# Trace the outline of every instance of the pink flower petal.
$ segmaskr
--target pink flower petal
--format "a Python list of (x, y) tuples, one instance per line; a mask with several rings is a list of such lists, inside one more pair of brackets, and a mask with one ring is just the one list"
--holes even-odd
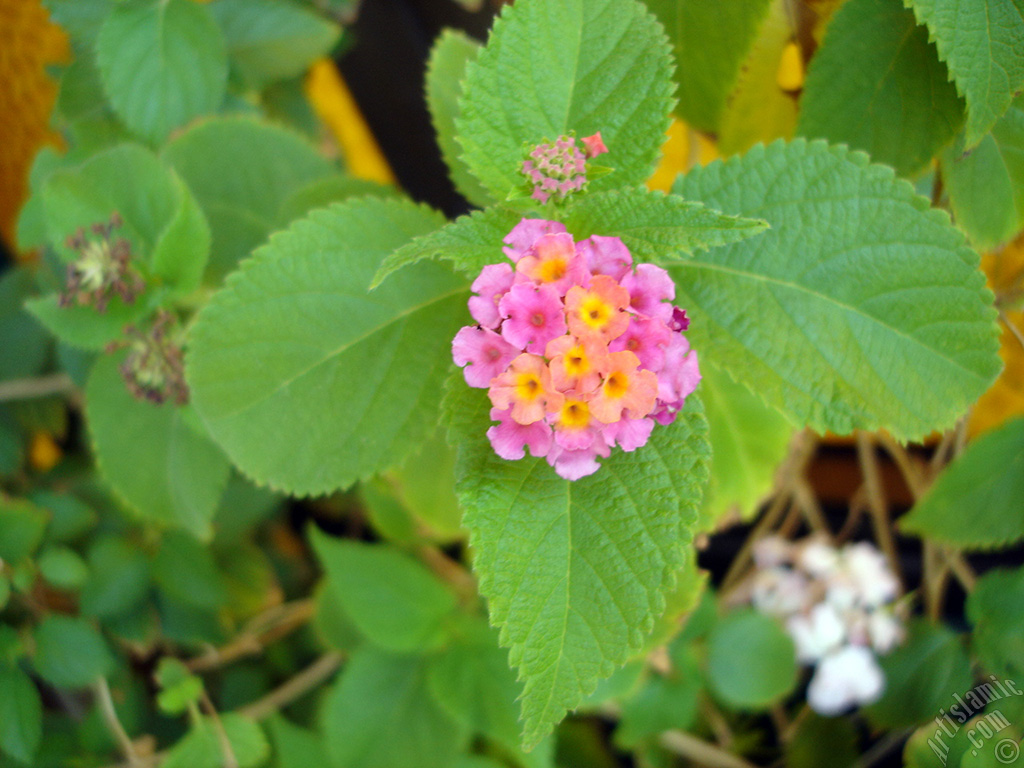
[(470, 387), (488, 388), (492, 379), (500, 375), (521, 351), (510, 344), (492, 330), (468, 326), (462, 328), (456, 335), (452, 344), (453, 359), (457, 365), (464, 366), (464, 378)]
[(511, 409), (501, 410), (492, 407), (489, 418), (500, 423), (487, 429), (487, 435), (497, 455), (506, 460), (517, 460), (525, 457), (525, 448), (529, 448), (531, 455), (538, 457), (546, 456), (552, 445), (552, 429), (542, 420), (529, 425), (520, 425), (511, 418)]
[(530, 219), (524, 218), (510, 231), (503, 241), (508, 247), (503, 248), (504, 253), (514, 262), (518, 262), (521, 257), (534, 243), (540, 237), (545, 234), (558, 233), (563, 233), (567, 231), (564, 225), (559, 222), (540, 219)]

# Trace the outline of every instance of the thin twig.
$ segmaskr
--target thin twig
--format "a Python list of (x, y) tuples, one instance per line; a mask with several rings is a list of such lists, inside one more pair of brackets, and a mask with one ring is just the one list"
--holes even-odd
[(874, 446), (868, 432), (858, 431), (856, 436), (857, 450), (868, 498), (868, 510), (872, 519), (875, 536), (887, 558), (892, 571), (902, 582), (899, 560), (891, 527), (888, 507), (883, 491)]
[(417, 552), (421, 560), (438, 576), (452, 587), (463, 604), (469, 604), (477, 601), (479, 597), (476, 580), (468, 570), (436, 547), (427, 545), (417, 547)]
[(941, 550), (943, 556), (950, 570), (967, 593), (972, 592), (976, 585), (978, 577), (967, 561), (963, 556), (961, 552), (953, 550)]
[(120, 721), (115, 708), (109, 685), (105, 677), (100, 676), (94, 682), (92, 687), (98, 703), (103, 720), (108, 730), (114, 738), (120, 750), (127, 760), (127, 764), (133, 768), (137, 768), (142, 765), (133, 743)]
[(795, 500), (810, 528), (817, 533), (826, 535), (831, 541), (832, 534), (817, 497), (811, 485), (805, 478), (800, 477), (794, 485), (794, 494)]
[(239, 768), (238, 761), (220, 717), (207, 693), (203, 691), (200, 702), (211, 722), (223, 756), (223, 768)]
[(301, 697), (332, 676), (340, 666), (343, 660), (342, 654), (335, 652), (330, 652), (325, 654), (270, 693), (238, 710), (241, 715), (258, 720), (267, 717)]
[(879, 442), (893, 460), (900, 471), (915, 501), (922, 497), (926, 489), (926, 483), (921, 471), (908, 451), (886, 432), (881, 432), (876, 435)]
[(18, 379), (0, 382), (0, 402), (19, 400), (32, 399), (54, 395), (66, 395), (75, 392), (75, 386), (70, 377), (63, 373), (59, 373), (36, 378)]
[(1024, 334), (1011, 321), (1003, 309), (998, 309), (999, 317), (1019, 343), (1023, 349), (1024, 347)]
[(266, 646), (295, 630), (310, 620), (315, 613), (315, 605), (312, 599), (304, 599), (273, 607), (251, 620), (237, 636), (220, 649), (214, 648), (185, 663), (189, 670), (194, 672), (210, 670), (230, 663), (240, 658), (261, 653)]
[(673, 730), (662, 733), (659, 737), (659, 743), (667, 750), (699, 764), (713, 768), (757, 768), (753, 764), (738, 756), (683, 731)]

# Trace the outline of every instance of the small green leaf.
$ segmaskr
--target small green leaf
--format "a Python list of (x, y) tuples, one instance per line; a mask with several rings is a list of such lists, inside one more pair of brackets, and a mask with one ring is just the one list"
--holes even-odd
[(505, 257), (501, 249), (503, 239), (522, 218), (521, 214), (510, 209), (495, 206), (484, 211), (475, 211), (470, 214), (462, 216), (433, 232), (417, 237), (385, 257), (370, 284), (370, 290), (374, 290), (392, 273), (404, 267), (422, 260), (440, 258), (450, 261), (455, 269), (474, 279), (484, 266), (504, 261)]
[(175, 286), (182, 293), (188, 293), (200, 286), (210, 250), (211, 238), (210, 228), (198, 204), (182, 181), (176, 176), (172, 179), (178, 190), (179, 207), (155, 243), (151, 261), (153, 274)]
[(749, 518), (772, 488), (776, 471), (785, 456), (795, 428), (781, 413), (766, 405), (759, 397), (702, 357), (700, 390), (708, 420), (712, 450), (710, 481), (705, 497), (698, 530), (711, 531), (726, 512), (735, 509), (745, 518)]
[(227, 81), (227, 62), (223, 37), (207, 8), (187, 0), (128, 0), (116, 4), (103, 25), (96, 43), (97, 60), (105, 90), (113, 107), (129, 128), (155, 144), (162, 142), (172, 130), (203, 114), (215, 111), (223, 100)]
[(525, 685), (522, 698), (523, 744), (527, 751), (551, 731), (551, 727), (642, 646), (657, 617), (665, 610), (665, 595), (674, 587), (706, 478), (708, 451), (706, 425), (698, 398), (692, 395), (674, 425), (655, 429), (647, 445), (630, 455), (619, 451), (604, 461), (597, 473), (574, 482), (560, 479), (543, 459), (503, 460), (495, 454), (486, 436), (490, 405), (483, 393), (466, 387), (458, 374), (450, 380), (444, 415), (450, 426), (449, 441), (457, 449), (456, 487), (469, 529), (481, 593), (488, 598), (492, 623), (501, 628), (501, 644), (510, 648), (509, 660)]
[(345, 612), (368, 639), (385, 649), (402, 652), (413, 651), (435, 645), (443, 639), (441, 632), (445, 621), (457, 605), (453, 593), (424, 566), (401, 552), (386, 545), (373, 545), (331, 538), (314, 529), (310, 533), (313, 546), (328, 575), (328, 583)]
[(266, 721), (276, 757), (276, 768), (323, 768), (329, 764), (323, 738), (317, 733), (294, 724), (279, 714), (275, 714)]
[(1024, 569), (1019, 568), (1014, 570), (1000, 569), (992, 570), (981, 577), (967, 601), (967, 615), (974, 627), (972, 638), (973, 649), (984, 669), (1005, 679), (1020, 680), (1024, 669), (1024, 624), (1019, 607), (1024, 599)]
[(678, 102), (674, 112), (695, 128), (710, 132), (717, 132), (729, 95), (735, 86), (744, 59), (754, 43), (757, 33), (767, 14), (771, 0), (644, 0), (664, 26), (672, 44), (677, 66), (676, 77)]
[(616, 744), (623, 747), (635, 747), (641, 740), (671, 729), (690, 730), (695, 723), (702, 686), (699, 665), (693, 654), (688, 654), (685, 666), (673, 670), (670, 675), (653, 674), (638, 691), (623, 703), (622, 716), (614, 736)]
[(606, 162), (617, 171), (591, 184), (593, 189), (605, 189), (644, 182), (653, 170), (668, 126), (672, 104), (671, 55), (660, 24), (636, 0), (569, 0), (553, 3), (542, 0), (523, 0), (515, 5), (504, 6), (486, 45), (475, 61), (468, 64), (456, 125), (465, 163), (494, 199), (501, 200), (522, 181), (523, 148), (574, 131), (578, 138), (600, 132), (610, 152)]
[(24, 302), (33, 292), (34, 282), (32, 273), (27, 269), (10, 269), (0, 277), (0, 347), (4, 352), (0, 359), (0, 380), (28, 377), (39, 373), (46, 362), (49, 349), (49, 341), (45, 330), (24, 308)]
[(137, 545), (121, 537), (110, 535), (96, 540), (90, 548), (88, 555), (89, 575), (83, 586), (80, 598), (80, 609), (84, 615), (105, 619), (128, 614), (140, 604), (149, 592), (151, 582), (149, 558)]
[(191, 535), (180, 531), (172, 531), (164, 535), (152, 563), (153, 577), (157, 585), (181, 603), (202, 609), (215, 610), (221, 608), (227, 600), (227, 593), (210, 549)]
[(120, 376), (117, 356), (107, 356), (97, 361), (90, 376), (86, 391), (86, 414), (100, 472), (115, 490), (143, 519), (186, 529), (202, 538), (211, 534), (210, 523), (229, 475), (229, 464), (223, 454), (208, 438), (186, 423), (185, 410), (168, 403), (157, 405), (132, 398)]
[(724, 214), (678, 196), (638, 187), (586, 195), (572, 205), (567, 214), (566, 226), (578, 241), (591, 235), (614, 236), (621, 238), (632, 254), (634, 262), (670, 263), (707, 248), (743, 241), (768, 229), (768, 222)]
[(780, 700), (792, 691), (797, 681), (797, 667), (794, 643), (776, 619), (751, 610), (739, 610), (724, 618), (716, 624), (709, 637), (706, 674), (710, 689), (723, 703), (738, 709), (763, 709)]
[(248, 117), (231, 116), (206, 120), (191, 127), (173, 139), (164, 150), (163, 157), (185, 180), (200, 203), (211, 228), (213, 257), (208, 270), (210, 279), (218, 282), (258, 245), (280, 224), (279, 212), (288, 197), (306, 184), (331, 176), (334, 171), (332, 164), (320, 155), (312, 145), (297, 133), (271, 123)]
[[(225, 762), (224, 751), (216, 728), (209, 718), (202, 718), (183, 739), (173, 746), (161, 764), (162, 768), (222, 768)], [(222, 713), (220, 717), (220, 722), (239, 768), (257, 768), (265, 763), (270, 753), (270, 746), (259, 724), (248, 718), (235, 713)]]
[(337, 25), (297, 3), (286, 0), (220, 0), (209, 7), (222, 31), (232, 65), (252, 89), (260, 89), (271, 83), (299, 76), (318, 58), (327, 54), (336, 43), (341, 32)]
[(950, 142), (963, 121), (963, 106), (924, 27), (919, 27), (912, 12), (904, 8), (900, 0), (852, 0), (841, 7), (829, 23), (824, 42), (811, 61), (802, 97), (798, 134), (866, 150), (875, 161), (892, 165), (900, 175), (908, 176), (922, 169), (943, 146)]
[(437, 702), (467, 730), (486, 735), (508, 748), (518, 749), (519, 728), (517, 699), (522, 689), (508, 663), (508, 653), (498, 646), (497, 632), (488, 627), (483, 619), (464, 623), (463, 633), (442, 652), (428, 661), (427, 677), (429, 689)]
[(189, 672), (188, 668), (179, 660), (165, 655), (160, 661), (155, 674), (156, 680), (161, 689), (157, 697), (157, 703), (162, 712), (173, 715), (182, 714), (199, 701), (204, 689), (202, 680)]
[(462, 91), (462, 86), (467, 65), (476, 59), (482, 46), (460, 31), (453, 29), (445, 29), (435, 42), (428, 59), (425, 86), (427, 104), (442, 156), (448, 168), (450, 177), (458, 192), (474, 205), (485, 207), (495, 200), (470, 172), (461, 158), (461, 150), (456, 139), (456, 119), (459, 114), (458, 100)]
[(114, 665), (114, 659), (101, 635), (88, 621), (61, 615), (49, 615), (39, 624), (34, 634), (36, 647), (34, 665), (39, 674), (53, 685), (63, 688), (83, 688), (89, 686), (99, 677), (110, 673)]
[(61, 307), (57, 293), (28, 300), (25, 305), (27, 310), (48, 330), (63, 342), (77, 349), (96, 351), (104, 349), (107, 344), (120, 338), (125, 327), (138, 322), (158, 307), (166, 294), (161, 291), (148, 291), (130, 304), (126, 304), (116, 295), (101, 315), (92, 307), (74, 304)]
[(372, 647), (366, 647), (355, 652), (345, 668), (340, 680), (327, 694), (321, 720), (332, 768), (449, 768), (468, 738), (468, 732), (432, 699), (428, 690), (426, 663), (421, 657), (393, 655)]
[(954, 693), (962, 694), (970, 689), (973, 683), (970, 661), (959, 638), (947, 628), (920, 620), (910, 623), (907, 640), (903, 645), (879, 660), (887, 684), (881, 699), (863, 710), (871, 723), (878, 727), (890, 729), (913, 727), (934, 719), (942, 708), (948, 707)]
[(439, 265), (425, 264), (404, 271), (371, 295), (365, 290), (382, 257), (415, 236), (436, 228), (443, 220), (438, 214), (409, 202), (364, 198), (317, 211), (274, 238), (205, 307), (194, 324), (187, 362), (194, 403), (215, 438), (241, 470), (258, 481), (299, 495), (317, 494), (344, 487), (401, 462), (435, 426), (444, 375), (450, 367), (450, 343), (458, 328), (467, 296), (464, 282)]
[(0, 497), (0, 560), (16, 564), (33, 553), (42, 541), (49, 517), (46, 511), (25, 500), (11, 499)]
[(37, 563), (42, 577), (50, 584), (58, 589), (69, 590), (79, 590), (88, 577), (88, 569), (82, 558), (72, 550), (66, 547), (48, 547), (42, 552)]
[(31, 679), (19, 667), (0, 661), (0, 690), (3, 694), (0, 698), (0, 750), (16, 760), (32, 765), (39, 746), (42, 734), (42, 707), (39, 694)]
[(87, 503), (68, 493), (57, 493), (50, 491), (40, 490), (31, 494), (30, 499), (33, 503), (49, 512), (50, 518), (46, 534), (47, 540), (53, 542), (68, 543), (76, 541), (95, 527), (98, 519), (96, 511)]
[(1009, 106), (1014, 96), (1024, 85), (1024, 46), (1019, 45), (1024, 36), (1024, 0), (905, 0), (920, 22), (926, 25), (960, 93), (965, 97), (967, 107), (966, 146), (969, 150), (978, 143)]
[(924, 498), (919, 501), (908, 515), (900, 519), (899, 524), (903, 530), (961, 548), (973, 549), (1010, 546), (1024, 539), (1024, 509), (1021, 504), (1024, 494), (1024, 418), (1017, 418), (971, 443), (965, 452), (946, 468)]
[(979, 248), (988, 249), (1007, 241), (1024, 228), (1024, 96), (1018, 98), (971, 151), (964, 153), (963, 135), (941, 155), (941, 168), (956, 222)]
[(670, 267), (678, 285), (676, 303), (692, 315), (689, 336), (694, 347), (796, 422), (823, 431), (888, 428), (897, 438), (909, 439), (949, 425), (985, 391), (1000, 369), (991, 293), (985, 288), (977, 257), (942, 212), (929, 209), (927, 200), (916, 195), (909, 183), (895, 179), (890, 168), (869, 164), (866, 156), (819, 142), (797, 141), (754, 148), (747, 155), (692, 171), (678, 181), (674, 191), (727, 212), (766, 218), (772, 228), (753, 241), (716, 248)]

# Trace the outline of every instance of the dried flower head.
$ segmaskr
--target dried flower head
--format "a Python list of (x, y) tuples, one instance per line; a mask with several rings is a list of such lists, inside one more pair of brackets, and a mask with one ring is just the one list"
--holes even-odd
[(66, 287), (60, 298), (60, 306), (68, 306), (74, 303), (92, 306), (100, 313), (105, 312), (112, 297), (116, 294), (128, 305), (146, 288), (143, 279), (131, 264), (132, 253), (129, 242), (123, 238), (115, 238), (114, 231), (122, 226), (122, 218), (115, 211), (108, 222), (93, 224), (89, 237), (83, 228), (67, 240), (68, 247), (78, 252), (78, 258), (68, 265)]
[(179, 405), (187, 404), (189, 397), (189, 392), (184, 375), (184, 365), (182, 348), (172, 337), (172, 331), (175, 320), (174, 315), (161, 309), (148, 332), (143, 332), (132, 325), (126, 329), (129, 352), (119, 369), (129, 391), (136, 399), (143, 400), (159, 405), (169, 400)]

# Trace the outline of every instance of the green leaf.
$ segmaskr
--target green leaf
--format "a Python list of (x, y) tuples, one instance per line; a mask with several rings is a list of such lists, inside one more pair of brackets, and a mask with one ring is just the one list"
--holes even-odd
[(827, 765), (831, 768), (850, 768), (854, 765), (859, 754), (858, 743), (858, 735), (851, 719), (839, 717), (824, 717), (812, 712), (798, 726), (786, 746), (785, 752), (786, 756), (785, 763), (790, 768), (818, 768), (823, 765)]
[(958, 548), (989, 548), (1010, 546), (1024, 539), (1024, 508), (1020, 505), (1024, 495), (1024, 418), (1017, 418), (969, 444), (966, 451), (946, 468), (924, 498), (919, 501), (908, 515), (900, 519), (899, 525), (905, 531), (952, 545)]
[(701, 203), (643, 188), (632, 188), (587, 195), (573, 204), (567, 214), (566, 226), (578, 241), (595, 234), (620, 237), (632, 253), (634, 263), (646, 261), (662, 264), (676, 261), (687, 255), (716, 246), (739, 242), (760, 234), (769, 227), (765, 221), (728, 215), (707, 208)]
[(504, 7), (493, 27), (486, 47), (468, 67), (456, 125), (465, 163), (495, 199), (501, 200), (524, 180), (520, 172), (525, 148), (573, 131), (581, 138), (600, 131), (610, 153), (605, 164), (615, 166), (616, 172), (591, 183), (594, 190), (644, 182), (653, 170), (668, 126), (672, 99), (672, 61), (662, 27), (636, 0), (568, 0), (554, 4), (543, 0), (528, 0)]
[(695, 723), (702, 685), (699, 665), (691, 652), (684, 667), (675, 669), (669, 676), (653, 674), (637, 692), (623, 703), (621, 719), (615, 731), (615, 744), (624, 747), (635, 747), (641, 740), (671, 729), (690, 730)]
[(334, 171), (332, 164), (320, 155), (312, 145), (297, 133), (270, 123), (247, 117), (232, 116), (206, 120), (195, 125), (173, 139), (163, 152), (163, 156), (185, 180), (198, 200), (210, 224), (213, 248), (208, 278), (218, 282), (258, 245), (280, 224), (279, 212), (289, 196), (305, 185), (330, 176)]
[(312, 528), (310, 536), (315, 550), (328, 575), (328, 583), (345, 612), (366, 637), (384, 649), (401, 652), (413, 651), (435, 645), (444, 638), (441, 633), (444, 623), (456, 606), (455, 596), (427, 568), (403, 553), (386, 545), (372, 545), (346, 540), (333, 539)]
[(158, 586), (181, 603), (203, 609), (215, 610), (223, 607), (227, 599), (227, 594), (210, 549), (188, 533), (171, 531), (163, 537), (152, 563), (153, 577)]
[(271, 83), (302, 75), (313, 61), (327, 54), (336, 43), (341, 32), (337, 25), (297, 3), (286, 0), (220, 0), (209, 7), (221, 29), (232, 64), (251, 88), (260, 89)]
[(89, 686), (99, 677), (110, 673), (114, 665), (114, 659), (101, 635), (88, 621), (55, 614), (46, 617), (37, 627), (34, 635), (36, 647), (34, 665), (39, 674), (53, 685), (63, 688), (83, 688)]
[(396, 493), (406, 507), (414, 514), (433, 537), (442, 540), (458, 539), (464, 537), (461, 525), (462, 514), (455, 491), (454, 482), (455, 452), (445, 442), (443, 435), (440, 431), (429, 439), (400, 467), (391, 473)]
[(710, 689), (723, 703), (738, 709), (763, 709), (785, 697), (793, 690), (797, 681), (797, 667), (794, 643), (777, 620), (752, 610), (739, 610), (727, 616), (716, 624), (708, 639), (706, 675)]
[(987, 249), (1007, 241), (1024, 228), (1024, 97), (1018, 97), (1006, 112), (970, 152), (965, 153), (963, 135), (941, 155), (941, 169), (957, 224), (966, 231), (978, 248)]
[(188, 293), (200, 286), (210, 250), (211, 240), (210, 228), (198, 204), (182, 181), (176, 176), (172, 179), (178, 189), (179, 205), (177, 210), (155, 244), (151, 261), (153, 273), (157, 276), (177, 287), (182, 293)]
[(910, 623), (907, 641), (903, 645), (879, 660), (886, 682), (885, 690), (880, 700), (862, 710), (876, 727), (891, 729), (912, 727), (934, 719), (940, 709), (948, 707), (954, 693), (962, 694), (970, 689), (973, 683), (970, 661), (958, 637), (945, 627), (918, 620)]
[(519, 709), (516, 701), (522, 689), (508, 663), (508, 653), (499, 647), (497, 633), (482, 620), (464, 623), (463, 634), (439, 654), (428, 661), (427, 679), (430, 692), (443, 709), (467, 730), (485, 735), (509, 748), (517, 749), (519, 741)]
[(968, 149), (974, 147), (1008, 108), (1013, 97), (1024, 85), (1024, 46), (1019, 45), (1024, 36), (1024, 0), (905, 0), (905, 4), (912, 7), (918, 20), (926, 25), (960, 93), (965, 97), (967, 107), (966, 144)]
[(58, 589), (69, 590), (79, 590), (88, 577), (88, 569), (82, 558), (74, 551), (66, 547), (48, 547), (43, 551), (38, 560), (38, 565), (40, 573), (47, 582)]
[(42, 708), (39, 694), (31, 679), (18, 667), (0, 661), (0, 690), (3, 694), (0, 698), (0, 750), (16, 760), (29, 764), (33, 763), (42, 735)]
[(0, 359), (0, 380), (28, 377), (39, 373), (46, 362), (48, 350), (48, 337), (44, 329), (23, 307), (24, 302), (33, 292), (33, 274), (27, 269), (10, 269), (0, 277), (0, 347), (4, 352)]
[(128, 0), (117, 4), (104, 23), (97, 40), (97, 60), (105, 90), (113, 107), (129, 128), (154, 144), (162, 142), (172, 130), (201, 115), (215, 111), (223, 100), (227, 81), (227, 62), (223, 37), (206, 7), (186, 0)]
[(275, 714), (266, 721), (276, 757), (275, 768), (323, 768), (329, 765), (323, 738), (318, 734), (294, 724), (279, 714)]
[(967, 598), (967, 616), (975, 628), (972, 637), (973, 649), (984, 669), (1005, 679), (1019, 680), (1024, 669), (1024, 627), (1019, 606), (1024, 598), (1024, 569), (1019, 568), (1014, 570), (996, 569), (984, 574), (978, 581), (975, 589)]
[(440, 258), (450, 261), (455, 269), (471, 278), (475, 278), (484, 266), (505, 261), (502, 249), (502, 240), (523, 217), (519, 212), (496, 206), (483, 211), (475, 211), (470, 214), (462, 216), (433, 232), (419, 236), (386, 256), (370, 283), (370, 290), (375, 290), (386, 278), (399, 269), (422, 260)]
[(797, 101), (793, 94), (783, 91), (778, 84), (779, 65), (786, 47), (793, 42), (795, 34), (787, 0), (772, 0), (749, 53), (742, 63), (736, 86), (729, 96), (720, 121), (718, 136), (718, 151), (724, 156), (743, 152), (759, 142), (767, 143), (779, 138), (791, 138), (797, 125)]
[(44, 510), (27, 501), (0, 497), (0, 560), (16, 565), (23, 559), (31, 555), (41, 543), (49, 517)]
[(718, 248), (671, 267), (677, 286), (677, 302), (694, 318), (688, 334), (694, 347), (796, 422), (823, 431), (888, 428), (898, 439), (910, 439), (949, 425), (985, 391), (1000, 369), (991, 293), (985, 288), (977, 257), (943, 213), (928, 208), (928, 203), (884, 166), (869, 165), (866, 156), (822, 143), (799, 140), (755, 148), (742, 157), (694, 170), (678, 181), (674, 191), (727, 212), (764, 217), (773, 227), (755, 241)]
[(44, 490), (40, 490), (31, 494), (30, 499), (33, 503), (47, 510), (51, 514), (46, 535), (48, 541), (67, 543), (74, 542), (95, 527), (98, 519), (96, 511), (82, 500), (68, 493), (56, 493)]
[(793, 425), (775, 409), (769, 407), (754, 393), (736, 382), (705, 358), (701, 360), (702, 380), (700, 390), (709, 426), (712, 451), (710, 482), (706, 492), (698, 531), (712, 531), (717, 521), (728, 511), (735, 509), (746, 519), (756, 512), (758, 505), (771, 490), (777, 468), (785, 457), (794, 431)]
[(149, 291), (137, 298), (133, 304), (126, 304), (116, 295), (109, 303), (105, 312), (101, 314), (91, 307), (74, 304), (61, 307), (57, 293), (29, 300), (25, 303), (26, 309), (48, 330), (65, 343), (79, 349), (96, 351), (103, 350), (107, 344), (120, 338), (126, 326), (137, 323), (158, 307), (166, 294), (161, 291)]
[[(222, 768), (225, 762), (224, 751), (216, 728), (209, 718), (202, 718), (183, 739), (173, 746), (161, 764), (162, 768)], [(257, 768), (265, 763), (270, 753), (270, 746), (259, 724), (248, 718), (235, 713), (224, 713), (219, 716), (221, 724), (239, 768)]]
[(143, 519), (185, 529), (200, 537), (207, 537), (211, 534), (210, 523), (229, 475), (229, 464), (221, 451), (186, 421), (186, 411), (169, 403), (158, 405), (134, 399), (127, 390), (118, 370), (118, 357), (107, 356), (96, 362), (86, 388), (86, 414), (98, 465), (103, 476), (127, 504)]
[(110, 535), (96, 540), (88, 551), (89, 575), (83, 587), (80, 598), (80, 609), (84, 615), (107, 619), (128, 614), (140, 604), (148, 594), (151, 582), (149, 558), (135, 543), (118, 536)]
[(704, 0), (644, 0), (664, 26), (672, 44), (677, 66), (676, 77), (678, 103), (674, 112), (694, 127), (707, 132), (717, 132), (729, 96), (739, 76), (741, 64), (755, 41), (757, 33), (767, 14), (771, 0), (717, 0), (711, 3)]
[(473, 204), (483, 208), (495, 200), (471, 173), (461, 158), (461, 150), (456, 138), (456, 119), (459, 114), (458, 100), (462, 92), (462, 86), (467, 66), (470, 62), (475, 61), (481, 49), (481, 45), (457, 29), (444, 29), (434, 44), (427, 63), (425, 90), (427, 104), (442, 156), (448, 168), (450, 177), (458, 192)]
[(289, 225), (295, 220), (306, 216), (312, 210), (354, 197), (370, 195), (387, 198), (399, 198), (403, 195), (397, 188), (376, 182), (339, 173), (314, 180), (299, 188), (284, 200), (277, 217), (278, 225), (282, 227)]
[(918, 26), (912, 12), (904, 8), (900, 0), (852, 0), (841, 7), (829, 23), (824, 42), (811, 61), (802, 97), (798, 134), (848, 144), (853, 148), (867, 151), (875, 161), (892, 165), (900, 175), (908, 176), (922, 169), (943, 146), (950, 142), (963, 121), (963, 106), (924, 27)]
[(161, 690), (157, 697), (157, 703), (161, 711), (173, 715), (182, 714), (199, 701), (204, 691), (202, 679), (190, 673), (186, 665), (173, 657), (166, 656), (160, 659), (155, 675), (155, 679)]
[(313, 212), (256, 253), (201, 312), (194, 326), (188, 358), (188, 376), (195, 404), (215, 439), (244, 473), (263, 483), (300, 495), (330, 492), (399, 463), (434, 429), (444, 376), (450, 366), (450, 344), (465, 312), (466, 289), (463, 282), (439, 265), (425, 264), (409, 269), (369, 296), (365, 290), (382, 257), (415, 236), (436, 228), (443, 220), (440, 215), (411, 203), (366, 198)]
[(332, 768), (450, 768), (469, 734), (433, 700), (428, 690), (426, 665), (422, 657), (393, 655), (370, 646), (354, 652), (337, 684), (327, 694), (321, 720)]
[(69, 33), (75, 41), (84, 43), (91, 47), (96, 39), (103, 22), (115, 4), (115, 0), (44, 0), (43, 4), (49, 12), (51, 19)]
[(525, 685), (522, 698), (523, 746), (528, 750), (540, 741), (567, 710), (575, 707), (639, 647), (666, 606), (665, 600), (682, 565), (706, 476), (708, 453), (706, 425), (698, 398), (692, 397), (674, 425), (655, 429), (647, 445), (632, 454), (614, 453), (594, 475), (572, 482), (559, 478), (543, 459), (503, 460), (494, 453), (486, 436), (490, 405), (483, 393), (466, 387), (458, 374), (451, 379), (444, 413), (450, 425), (449, 442), (457, 449), (456, 487), (469, 530), (481, 592), (489, 601), (491, 622), (501, 628), (501, 644), (510, 648), (509, 659)]

